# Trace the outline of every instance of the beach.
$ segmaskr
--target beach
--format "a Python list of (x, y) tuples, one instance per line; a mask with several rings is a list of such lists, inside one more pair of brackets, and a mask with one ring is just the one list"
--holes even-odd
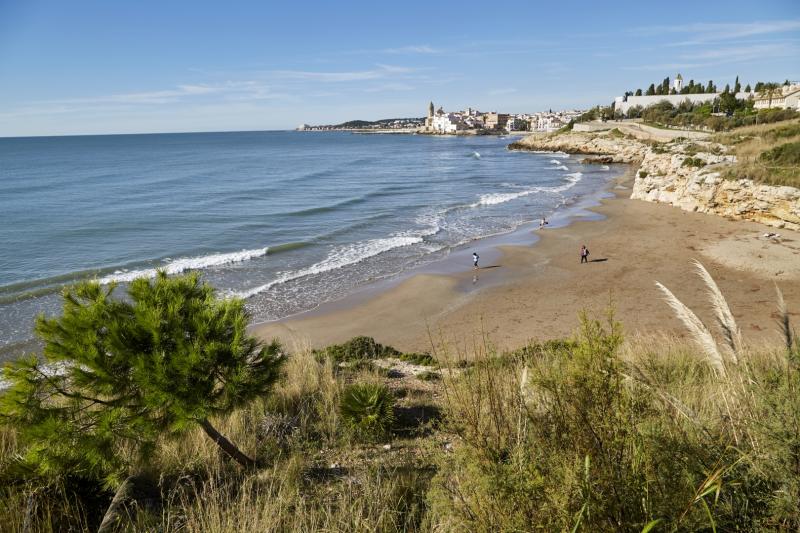
[[(681, 338), (688, 337), (685, 329), (664, 301), (655, 281), (666, 286), (712, 328), (712, 317), (704, 287), (691, 262), (696, 259), (708, 269), (724, 293), (746, 341), (757, 345), (778, 342), (775, 284), (780, 287), (792, 316), (800, 314), (800, 233), (780, 230), (781, 239), (766, 239), (762, 235), (776, 230), (758, 223), (729, 220), (718, 216), (684, 211), (671, 206), (629, 199), (633, 176), (630, 171), (610, 185), (611, 196), (592, 209), (602, 220), (575, 219), (561, 228), (527, 229), (540, 237), (534, 245), (500, 246), (498, 256), (475, 272), (465, 260), (461, 269), (448, 274), (423, 273), (407, 277), (392, 287), (322, 305), (319, 309), (285, 320), (256, 325), (253, 330), (263, 340), (278, 338), (289, 348), (320, 347), (363, 334), (404, 351), (429, 351), (441, 341), (468, 350), (485, 338), (499, 349), (515, 349), (531, 341), (568, 337), (578, 328), (582, 310), (601, 317), (610, 306), (628, 337), (658, 333)], [(589, 264), (579, 263), (579, 248), (585, 243), (591, 252)], [(470, 246), (487, 256), (480, 240)]]

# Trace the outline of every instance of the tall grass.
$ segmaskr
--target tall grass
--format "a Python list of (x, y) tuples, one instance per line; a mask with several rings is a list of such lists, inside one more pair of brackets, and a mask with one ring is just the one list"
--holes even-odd
[[(670, 305), (683, 315), (697, 342), (690, 344), (663, 335), (639, 335), (626, 339), (611, 314), (598, 320), (584, 316), (575, 338), (528, 345), (513, 352), (499, 352), (486, 337), (471, 346), (438, 345), (434, 355), (442, 365), (439, 382), (415, 385), (428, 396), (419, 398), (389, 377), (301, 349), (287, 360), (284, 377), (271, 395), (214, 422), (220, 430), (258, 459), (261, 467), (251, 474), (234, 467), (200, 432), (187, 434), (179, 441), (163, 441), (143, 469), (156, 482), (158, 501), (131, 505), (132, 530), (184, 532), (273, 531), (646, 531), (792, 531), (800, 529), (800, 351), (782, 296), (778, 293), (780, 343), (770, 350), (746, 345), (724, 296), (707, 270), (698, 263), (694, 267), (706, 284), (712, 313), (705, 322), (669, 291)], [(79, 480), (35, 478), (25, 474), (16, 458), (21, 448), (12, 428), (0, 428), (0, 528), (16, 531), (94, 531), (111, 495)], [(378, 444), (353, 439), (338, 410), (345, 390), (353, 383), (383, 383), (400, 402), (434, 404), (445, 417), (419, 433), (393, 433)]]

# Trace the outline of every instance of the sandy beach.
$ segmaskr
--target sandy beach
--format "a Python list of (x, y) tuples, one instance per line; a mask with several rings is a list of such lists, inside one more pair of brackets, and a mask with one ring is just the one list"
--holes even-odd
[[(355, 296), (290, 319), (254, 326), (255, 333), (263, 339), (279, 338), (290, 348), (328, 345), (362, 334), (405, 351), (424, 351), (443, 340), (468, 348), (484, 334), (500, 349), (520, 347), (527, 342), (568, 336), (578, 327), (580, 310), (601, 314), (610, 302), (627, 335), (660, 333), (682, 337), (687, 334), (663, 300), (654, 282), (662, 282), (711, 326), (712, 318), (700, 278), (694, 274), (692, 260), (700, 260), (714, 277), (727, 298), (746, 340), (754, 344), (777, 342), (775, 283), (780, 287), (793, 316), (800, 316), (800, 233), (778, 230), (781, 239), (766, 239), (763, 235), (776, 229), (752, 222), (728, 220), (717, 216), (683, 211), (675, 207), (629, 199), (632, 178), (629, 172), (610, 187), (613, 195), (591, 210), (605, 217), (601, 220), (574, 220), (565, 227), (535, 230), (540, 240), (531, 246), (500, 246), (499, 259), (474, 272), (466, 262), (462, 271), (447, 275), (417, 274), (369, 297)], [(589, 264), (579, 264), (579, 248), (585, 243), (591, 252)], [(480, 240), (471, 248), (482, 250)]]

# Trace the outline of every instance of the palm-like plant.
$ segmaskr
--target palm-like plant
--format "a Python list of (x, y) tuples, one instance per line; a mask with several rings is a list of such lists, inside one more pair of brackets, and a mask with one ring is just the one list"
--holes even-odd
[(384, 385), (371, 383), (357, 383), (346, 388), (341, 398), (340, 405), (340, 410), (343, 420), (360, 436), (368, 438), (376, 438), (386, 435), (390, 430), (394, 421), (394, 399), (388, 388)]

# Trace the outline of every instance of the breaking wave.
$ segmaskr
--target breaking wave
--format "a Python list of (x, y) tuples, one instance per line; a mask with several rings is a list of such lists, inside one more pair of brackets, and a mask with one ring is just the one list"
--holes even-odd
[(179, 274), (189, 270), (194, 270), (236, 263), (267, 255), (269, 247), (255, 249), (243, 250), (238, 252), (214, 254), (204, 256), (171, 260), (161, 267), (155, 268), (129, 271), (119, 270), (105, 276), (98, 281), (102, 284), (108, 284), (114, 282), (128, 282), (141, 277), (154, 278), (159, 269), (169, 274)]

